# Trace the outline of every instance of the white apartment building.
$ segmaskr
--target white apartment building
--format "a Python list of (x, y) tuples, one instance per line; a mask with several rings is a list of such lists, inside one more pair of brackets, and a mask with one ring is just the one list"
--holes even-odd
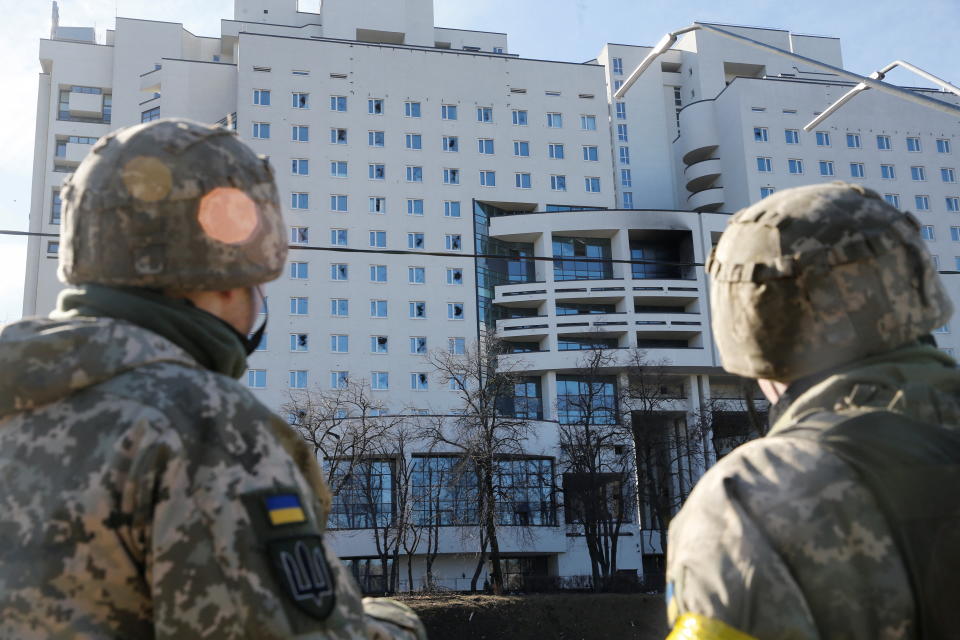
[[(684, 429), (717, 400), (737, 396), (712, 343), (704, 262), (731, 213), (778, 188), (837, 178), (861, 181), (930, 222), (924, 231), (944, 269), (960, 269), (960, 189), (956, 182), (956, 121), (870, 91), (825, 122), (820, 133), (803, 133), (804, 123), (848, 89), (850, 85), (702, 32), (687, 35), (640, 79), (621, 102), (611, 95), (651, 48), (608, 43), (595, 60), (582, 64), (526, 59), (510, 53), (506, 35), (435, 27), (431, 0), (324, 0), (319, 14), (296, 11), (296, 0), (236, 0), (233, 19), (223, 19), (219, 38), (197, 37), (178, 24), (120, 18), (99, 44), (90, 29), (61, 27), (56, 12), (50, 39), (43, 39), (30, 229), (43, 234), (59, 232), (59, 187), (96, 140), (114, 128), (174, 115), (231, 126), (275, 167), (292, 245), (287, 274), (267, 287), (270, 322), (265, 346), (252, 357), (247, 383), (268, 405), (280, 410), (292, 392), (331, 390), (349, 380), (365, 380), (374, 399), (391, 414), (456, 412), (456, 387), (432, 373), (426, 355), (437, 349), (459, 352), (489, 326), (508, 343), (529, 376), (523, 390), (541, 422), (525, 448), (528, 472), (502, 462), (518, 492), (506, 506), (500, 543), (511, 573), (572, 577), (590, 574), (590, 560), (576, 524), (564, 522), (557, 427), (571, 419), (568, 398), (578, 387), (582, 354), (601, 347), (621, 359), (640, 348), (654, 361), (665, 362), (675, 384), (663, 409), (673, 428)], [(368, 586), (376, 575), (376, 543), (342, 496), (336, 505), (331, 542)], [(659, 572), (662, 551), (648, 508), (640, 507), (622, 530), (617, 567), (637, 575)], [(443, 526), (433, 570), (441, 586), (466, 589), (477, 560), (469, 526)], [(46, 313), (55, 306), (57, 241), (33, 236), (29, 249), (24, 314)], [(736, 32), (840, 66), (840, 41), (770, 29), (736, 28)], [(674, 460), (670, 491), (683, 498), (706, 465), (725, 452), (727, 434), (705, 433), (697, 461)], [(936, 335), (944, 349), (956, 349), (960, 323)], [(621, 362), (608, 370), (612, 395), (625, 382)], [(444, 464), (425, 450), (413, 452), (418, 465)], [(422, 584), (424, 558), (415, 555), (414, 588)], [(956, 277), (945, 276), (950, 292), (960, 301)], [(523, 510), (539, 499), (539, 516)]]

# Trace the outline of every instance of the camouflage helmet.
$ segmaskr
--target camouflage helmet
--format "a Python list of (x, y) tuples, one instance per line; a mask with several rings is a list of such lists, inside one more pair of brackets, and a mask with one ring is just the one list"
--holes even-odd
[(60, 281), (71, 284), (95, 283), (109, 285), (184, 290), (221, 290), (259, 284), (279, 277), (287, 255), (286, 235), (273, 174), (266, 159), (259, 157), (230, 130), (181, 119), (165, 119), (118, 130), (99, 140), (62, 189), (63, 219), (59, 272)]
[(726, 371), (743, 376), (787, 382), (903, 345), (946, 323), (953, 309), (920, 235), (920, 224), (912, 214), (900, 212), (871, 191), (856, 185), (837, 182), (794, 188), (774, 194), (734, 215), (708, 261), (714, 337)]

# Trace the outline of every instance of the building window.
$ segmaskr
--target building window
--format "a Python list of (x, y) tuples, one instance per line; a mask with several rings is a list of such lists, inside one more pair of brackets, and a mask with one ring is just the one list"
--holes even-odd
[(630, 158), (629, 147), (625, 146), (619, 146), (619, 160), (621, 164), (628, 165), (630, 164)]
[(601, 193), (601, 185), (599, 177), (585, 177), (585, 191), (588, 193)]
[(795, 129), (785, 129), (785, 138), (786, 144), (796, 145), (800, 143), (799, 135), (799, 131)]
[(865, 174), (864, 165), (863, 163), (850, 163), (850, 176), (853, 178), (863, 178)]
[(580, 115), (580, 124), (581, 130), (590, 131), (595, 131), (597, 128), (597, 120), (595, 115)]
[(369, 164), (368, 167), (368, 178), (372, 180), (385, 180), (385, 164)]
[(373, 196), (374, 197), (369, 197), (369, 212), (378, 215), (386, 214), (386, 198)]
[(449, 251), (462, 251), (462, 236), (459, 234), (446, 234), (445, 237), (445, 249)]
[(58, 256), (59, 252), (59, 248), (60, 244), (59, 241), (48, 241), (46, 251), (47, 255), (51, 257)]
[(345, 161), (330, 161), (330, 177), (344, 178), (348, 177), (348, 163)]
[(847, 148), (854, 148), (858, 149), (862, 147), (861, 142), (861, 138), (859, 134), (847, 133), (846, 138)]
[(956, 183), (956, 176), (954, 168), (941, 168), (941, 178), (944, 183)]
[(376, 98), (368, 99), (368, 114), (373, 115), (384, 115), (384, 99)]
[(255, 89), (253, 91), (253, 104), (259, 106), (270, 106), (271, 102), (271, 90)]
[(421, 183), (423, 180), (423, 168), (419, 166), (407, 166), (405, 171), (406, 175), (406, 181), (412, 183)]
[(557, 375), (557, 417), (561, 424), (587, 423), (592, 424), (614, 424), (617, 420), (616, 400), (617, 394), (616, 379), (612, 376), (605, 376), (588, 379), (584, 377), (571, 375)]
[(154, 121), (160, 119), (160, 107), (156, 107), (142, 112), (141, 117), (141, 123), (146, 123)]
[(610, 240), (603, 238), (587, 238), (554, 236), (552, 243), (554, 263), (554, 281), (589, 280), (611, 279), (612, 275)]
[(757, 164), (757, 168), (759, 172), (772, 172), (772, 159), (768, 157), (757, 157), (756, 160)]
[(389, 390), (389, 372), (382, 372), (376, 371), (371, 373), (371, 389), (375, 391), (380, 390)]
[(349, 353), (349, 338), (347, 335), (337, 334), (330, 335), (330, 351), (336, 353)]
[[(304, 125), (292, 125), (291, 130), (291, 140), (295, 142), (309, 142), (309, 127)], [(346, 137), (344, 132), (344, 134), (344, 144)]]
[(291, 389), (307, 389), (307, 371), (290, 371), (290, 381), (287, 383)]
[(884, 194), (883, 199), (889, 204), (896, 208), (900, 209), (900, 198), (899, 194)]
[(633, 192), (622, 192), (623, 209), (633, 209), (634, 205), (633, 196)]
[(411, 232), (407, 234), (407, 241), (408, 249), (421, 250), (425, 248), (425, 234), (421, 232)]
[(621, 142), (626, 142), (629, 140), (628, 131), (628, 125), (624, 124), (618, 124), (616, 128), (617, 134), (617, 140)]
[(452, 105), (446, 104), (441, 106), (441, 116), (443, 120), (449, 120), (454, 121), (458, 119), (458, 114), (457, 105)]
[(370, 277), (370, 282), (377, 283), (383, 283), (387, 282), (387, 265), (370, 265), (369, 269)]
[(632, 187), (632, 169), (620, 169), (620, 177), (622, 186), (627, 187)]
[(384, 147), (385, 141), (385, 135), (383, 131), (372, 131), (368, 131), (368, 146), (373, 147)]
[(460, 302), (456, 302), (452, 303), (448, 303), (447, 307), (448, 315), (447, 313), (448, 320), (463, 320), (465, 316), (464, 304)]
[(925, 195), (916, 195), (915, 198), (915, 209), (918, 211), (925, 211), (930, 210), (929, 197)]
[(290, 297), (290, 314), (302, 316), (308, 315), (309, 305), (309, 298), (305, 297)]
[(409, 338), (409, 349), (411, 355), (427, 355), (427, 338), (422, 336), (415, 336)]
[(422, 301), (409, 301), (408, 307), (409, 317), (412, 319), (426, 319), (426, 302)]
[(514, 141), (514, 156), (519, 157), (530, 157), (529, 146), (529, 141)]
[(551, 175), (551, 189), (555, 191), (567, 191), (566, 179), (566, 175)]
[(444, 217), (451, 218), (457, 218), (461, 217), (461, 203), (458, 201), (444, 201)]
[(891, 180), (895, 179), (896, 175), (895, 169), (894, 165), (880, 164), (881, 178), (884, 179)]
[(291, 103), (293, 108), (301, 109), (305, 109), (309, 108), (309, 94), (300, 92), (292, 92), (292, 99)]
[(554, 159), (564, 159), (564, 145), (560, 143), (552, 143), (548, 145), (548, 154), (549, 158)]
[(914, 181), (926, 181), (925, 167), (920, 166), (911, 166), (911, 179)]
[(338, 281), (347, 281), (348, 279), (349, 269), (347, 264), (343, 263), (334, 263), (330, 265), (330, 274), (331, 280)]
[(330, 210), (333, 212), (348, 212), (348, 195), (330, 195)]
[(938, 153), (947, 154), (951, 153), (951, 143), (949, 139), (936, 139), (936, 149)]
[(477, 117), (477, 121), (483, 123), (493, 123), (493, 111), (491, 107), (478, 107), (476, 110)]
[(53, 190), (52, 199), (50, 223), (58, 225), (61, 223), (62, 200), (59, 190)]
[(626, 119), (627, 117), (626, 108), (626, 104), (623, 102), (617, 102), (615, 105), (615, 114), (617, 119)]
[(370, 336), (370, 352), (376, 354), (387, 354), (388, 352), (389, 341), (387, 336)]
[(945, 198), (947, 212), (960, 212), (960, 197), (954, 196), (949, 196)]
[(788, 170), (790, 174), (803, 174), (803, 161), (799, 159), (788, 159)]
[(443, 183), (449, 185), (460, 185), (460, 169), (443, 169)]
[(253, 125), (252, 137), (256, 139), (270, 139), (270, 123), (254, 122)]
[(443, 136), (442, 141), (442, 150), (446, 152), (459, 152), (459, 146), (458, 137), (454, 136)]
[(410, 389), (416, 391), (427, 391), (429, 387), (429, 379), (427, 373), (419, 372), (410, 373)]
[(582, 149), (583, 160), (595, 162), (599, 160), (598, 146), (583, 146)]
[(561, 113), (552, 112), (546, 114), (548, 128), (562, 128), (563, 124), (563, 119)]
[(297, 226), (293, 226), (291, 229), (290, 240), (291, 244), (308, 244), (309, 240), (309, 230), (307, 227)]
[(831, 176), (835, 175), (834, 167), (834, 163), (831, 161), (819, 161), (819, 172), (821, 176)]
[(618, 57), (611, 58), (613, 73), (616, 75), (623, 75), (623, 62), (622, 58)]
[(768, 142), (768, 129), (765, 127), (753, 127), (754, 141), (757, 142)]
[(421, 103), (413, 101), (405, 101), (404, 104), (404, 116), (412, 118), (421, 118)]
[(347, 96), (330, 96), (330, 110), (338, 112), (347, 112)]
[(331, 371), (330, 380), (330, 385), (331, 389), (346, 389), (349, 381), (349, 373), (346, 371)]
[(891, 140), (889, 136), (885, 135), (876, 135), (877, 149), (880, 150), (891, 150)]
[(487, 170), (480, 170), (480, 186), (492, 187), (496, 186), (496, 175), (495, 171)]
[(822, 147), (827, 147), (831, 146), (830, 132), (819, 131), (815, 133), (816, 139), (816, 145)]
[(472, 525), (479, 522), (478, 505), (478, 488), (477, 475), (471, 468), (467, 468), (463, 460), (454, 456), (414, 456), (413, 461), (412, 487), (413, 495), (412, 502), (414, 511), (413, 515), (414, 521), (421, 525), (434, 524), (441, 526), (459, 526)]
[(425, 267), (408, 267), (408, 284), (425, 284), (426, 280), (425, 271)]
[(463, 270), (460, 268), (449, 268), (446, 270), (447, 282), (448, 285), (463, 285)]
[(251, 388), (266, 388), (266, 377), (267, 373), (265, 369), (250, 369), (247, 373), (247, 386)]
[(290, 352), (307, 352), (308, 350), (309, 338), (307, 333), (294, 333), (290, 335)]
[(452, 355), (465, 355), (465, 344), (466, 346), (465, 338), (461, 337), (452, 337), (448, 339), (448, 353)]
[(494, 154), (494, 139), (489, 139), (482, 138), (478, 140), (478, 151), (480, 154), (489, 155)]
[(292, 159), (291, 164), (292, 175), (309, 175), (309, 160), (305, 159)]
[(369, 232), (369, 246), (375, 248), (386, 248), (387, 244), (386, 231), (378, 231), (374, 230)]
[(522, 189), (532, 189), (532, 181), (530, 173), (515, 173), (515, 187)]
[(370, 318), (388, 318), (388, 300), (375, 299), (370, 301)]
[(345, 299), (331, 299), (331, 316), (338, 317), (349, 317), (349, 300)]
[(424, 215), (424, 201), (421, 199), (407, 199), (407, 215), (420, 216)]
[(767, 197), (775, 193), (775, 188), (771, 187), (760, 187), (760, 198), (762, 199)]
[(348, 142), (347, 137), (347, 129), (341, 128), (330, 128), (330, 143), (333, 144), (345, 145)]
[(960, 242), (960, 226), (951, 226), (951, 240), (954, 242)]
[(921, 152), (921, 142), (919, 137), (906, 137), (906, 143), (908, 152)]
[(405, 134), (405, 148), (413, 150), (422, 150), (422, 134)]
[(308, 279), (309, 275), (309, 263), (305, 262), (290, 262), (290, 279)]
[(512, 121), (513, 125), (520, 126), (528, 126), (528, 110), (518, 110), (516, 109), (512, 111)]

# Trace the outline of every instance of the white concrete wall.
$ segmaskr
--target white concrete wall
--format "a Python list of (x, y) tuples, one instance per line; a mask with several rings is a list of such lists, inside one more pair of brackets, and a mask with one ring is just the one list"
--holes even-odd
[(323, 24), (325, 37), (351, 40), (358, 39), (358, 30), (370, 30), (404, 34), (402, 44), (433, 47), (434, 41), (433, 0), (324, 0), (321, 9), (321, 20)]

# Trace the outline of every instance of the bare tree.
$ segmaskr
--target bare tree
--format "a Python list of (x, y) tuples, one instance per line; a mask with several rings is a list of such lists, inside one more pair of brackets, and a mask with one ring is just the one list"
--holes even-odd
[(600, 591), (610, 586), (617, 571), (617, 555), (621, 529), (634, 511), (634, 463), (629, 426), (624, 424), (616, 377), (610, 373), (615, 368), (616, 353), (599, 349), (585, 352), (579, 363), (575, 392), (561, 395), (558, 400), (559, 429), (564, 502), (568, 527), (584, 536), (590, 557), (594, 591)]
[(763, 397), (755, 380), (734, 376), (713, 378), (710, 382), (711, 392), (710, 398), (703, 402), (698, 415), (703, 432), (710, 438), (716, 461), (737, 447), (749, 441), (766, 435), (769, 427), (767, 420), (769, 404)]
[[(515, 411), (513, 405), (516, 384), (523, 378), (521, 363), (500, 358), (505, 352), (503, 344), (491, 336), (482, 336), (478, 342), (466, 346), (462, 354), (434, 350), (428, 357), (435, 371), (435, 377), (444, 384), (452, 384), (459, 401), (453, 416), (432, 425), (427, 434), (436, 445), (455, 452), (462, 457), (463, 463), (459, 468), (464, 473), (474, 473), (477, 481), (477, 507), (482, 534), (481, 539), (486, 541), (492, 568), (491, 575), (493, 593), (503, 593), (503, 581), (498, 534), (497, 499), (497, 461), (505, 456), (520, 455), (523, 451), (522, 443), (532, 434), (531, 420), (524, 411)], [(481, 543), (481, 561), (485, 553)]]
[(386, 418), (387, 409), (380, 400), (374, 396), (367, 381), (348, 379), (338, 388), (329, 390), (316, 387), (309, 390), (289, 392), (287, 401), (282, 408), (290, 417), (291, 424), (314, 450), (315, 455), (323, 460), (327, 481), (332, 493), (337, 496), (356, 465), (374, 452), (378, 443), (396, 420)]

